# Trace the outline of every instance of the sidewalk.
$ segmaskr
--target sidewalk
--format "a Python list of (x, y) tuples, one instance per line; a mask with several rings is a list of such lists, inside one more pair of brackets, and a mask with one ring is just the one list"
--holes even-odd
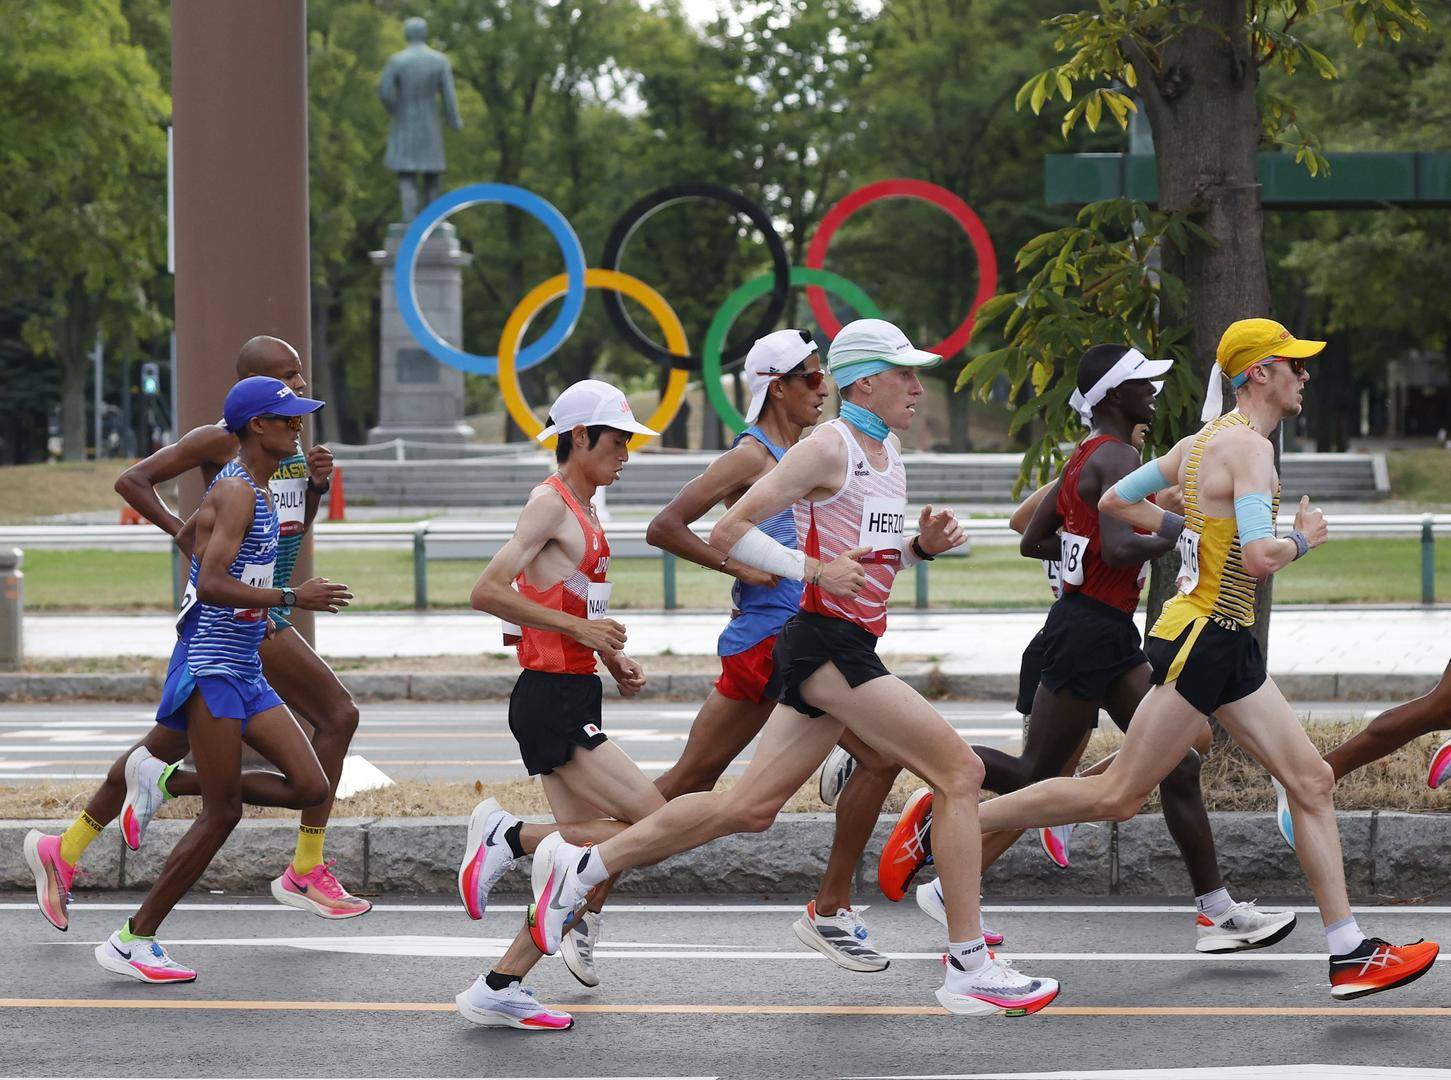
[[(1269, 664), (1274, 675), (1310, 674), (1440, 675), (1451, 656), (1451, 606), (1424, 608), (1333, 607), (1276, 609), (1271, 622)], [(1044, 612), (970, 612), (893, 610), (881, 652), (932, 657), (945, 672), (1016, 675), (1023, 648), (1043, 623)], [(504, 652), (497, 619), (474, 613), (348, 613), (318, 617), (318, 649), (324, 656), (376, 658), (445, 655), (464, 657)], [(168, 658), (175, 640), (171, 615), (47, 615), (26, 615), (24, 630), (26, 655), (35, 658), (142, 656)], [(629, 631), (628, 651), (634, 656), (714, 654), (724, 612), (621, 612), (615, 614)]]

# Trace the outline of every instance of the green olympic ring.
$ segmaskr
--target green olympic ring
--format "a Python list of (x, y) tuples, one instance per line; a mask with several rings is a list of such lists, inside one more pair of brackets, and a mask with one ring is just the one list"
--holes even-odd
[[(749, 425), (722, 388), (722, 353), (726, 336), (738, 317), (752, 301), (769, 293), (775, 282), (774, 273), (766, 273), (742, 285), (726, 299), (714, 317), (707, 331), (702, 350), (702, 376), (707, 396), (722, 421), (737, 434)], [(791, 267), (789, 274), (789, 285), (797, 287), (816, 286), (835, 294), (851, 306), (858, 316), (864, 318), (883, 318), (881, 312), (861, 288), (852, 282), (828, 271), (805, 267)]]

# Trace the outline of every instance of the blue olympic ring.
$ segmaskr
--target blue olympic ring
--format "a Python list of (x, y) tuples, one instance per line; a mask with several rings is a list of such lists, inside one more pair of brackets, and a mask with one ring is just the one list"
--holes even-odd
[(525, 211), (545, 225), (552, 234), (564, 258), (567, 287), (561, 309), (543, 336), (520, 351), (515, 365), (520, 371), (542, 362), (563, 344), (573, 331), (582, 312), (586, 296), (585, 272), (587, 263), (579, 240), (566, 218), (548, 201), (525, 189), (506, 184), (480, 183), (464, 186), (435, 199), (419, 213), (406, 232), (398, 252), (395, 270), (395, 292), (400, 313), (412, 337), (439, 361), (472, 374), (497, 375), (498, 355), (480, 356), (457, 348), (440, 337), (423, 317), (418, 306), (414, 279), (419, 252), (434, 228), (455, 211), (483, 203), (499, 203)]

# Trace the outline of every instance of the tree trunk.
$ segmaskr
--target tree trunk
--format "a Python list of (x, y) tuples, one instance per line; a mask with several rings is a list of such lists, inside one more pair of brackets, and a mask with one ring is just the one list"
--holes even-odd
[(77, 283), (69, 289), (66, 313), (55, 321), (55, 348), (59, 374), (63, 459), (68, 461), (85, 460), (87, 445), (87, 404), (86, 397), (89, 369), (92, 363), (89, 350), (94, 343), (96, 332), (96, 316)]

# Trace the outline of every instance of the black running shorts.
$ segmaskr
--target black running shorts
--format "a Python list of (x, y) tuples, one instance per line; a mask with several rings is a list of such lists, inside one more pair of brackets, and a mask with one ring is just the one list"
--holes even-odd
[(1174, 640), (1150, 636), (1146, 650), (1152, 667), (1152, 682), (1157, 685), (1173, 683), (1181, 696), (1203, 715), (1212, 715), (1220, 706), (1240, 700), (1259, 689), (1267, 680), (1266, 663), (1259, 644), (1249, 628), (1226, 628), (1207, 616), (1192, 620)]
[(1044, 656), (1040, 683), (1052, 693), (1063, 693), (1085, 702), (1102, 702), (1111, 684), (1129, 670), (1147, 662), (1139, 633), (1131, 615), (1117, 608), (1079, 593), (1067, 593), (1051, 607), (1042, 633)]
[(1030, 641), (1023, 652), (1020, 667), (1019, 685), (1016, 704), (1016, 710), (1025, 717), (1031, 714), (1033, 704), (1040, 681), (1044, 659), (1044, 630), (1040, 629)]
[(808, 612), (799, 612), (784, 625), (777, 638), (774, 653), (774, 670), (764, 695), (811, 717), (823, 716), (825, 711), (809, 704), (801, 697), (801, 684), (826, 663), (833, 663), (853, 689), (874, 679), (890, 674), (876, 654), (877, 637), (855, 623)]
[(530, 775), (547, 774), (569, 762), (576, 747), (593, 750), (608, 738), (602, 728), (602, 683), (598, 676), (547, 672), (525, 669), (520, 673), (510, 697), (508, 718), (510, 728), (519, 745), (523, 763)]

